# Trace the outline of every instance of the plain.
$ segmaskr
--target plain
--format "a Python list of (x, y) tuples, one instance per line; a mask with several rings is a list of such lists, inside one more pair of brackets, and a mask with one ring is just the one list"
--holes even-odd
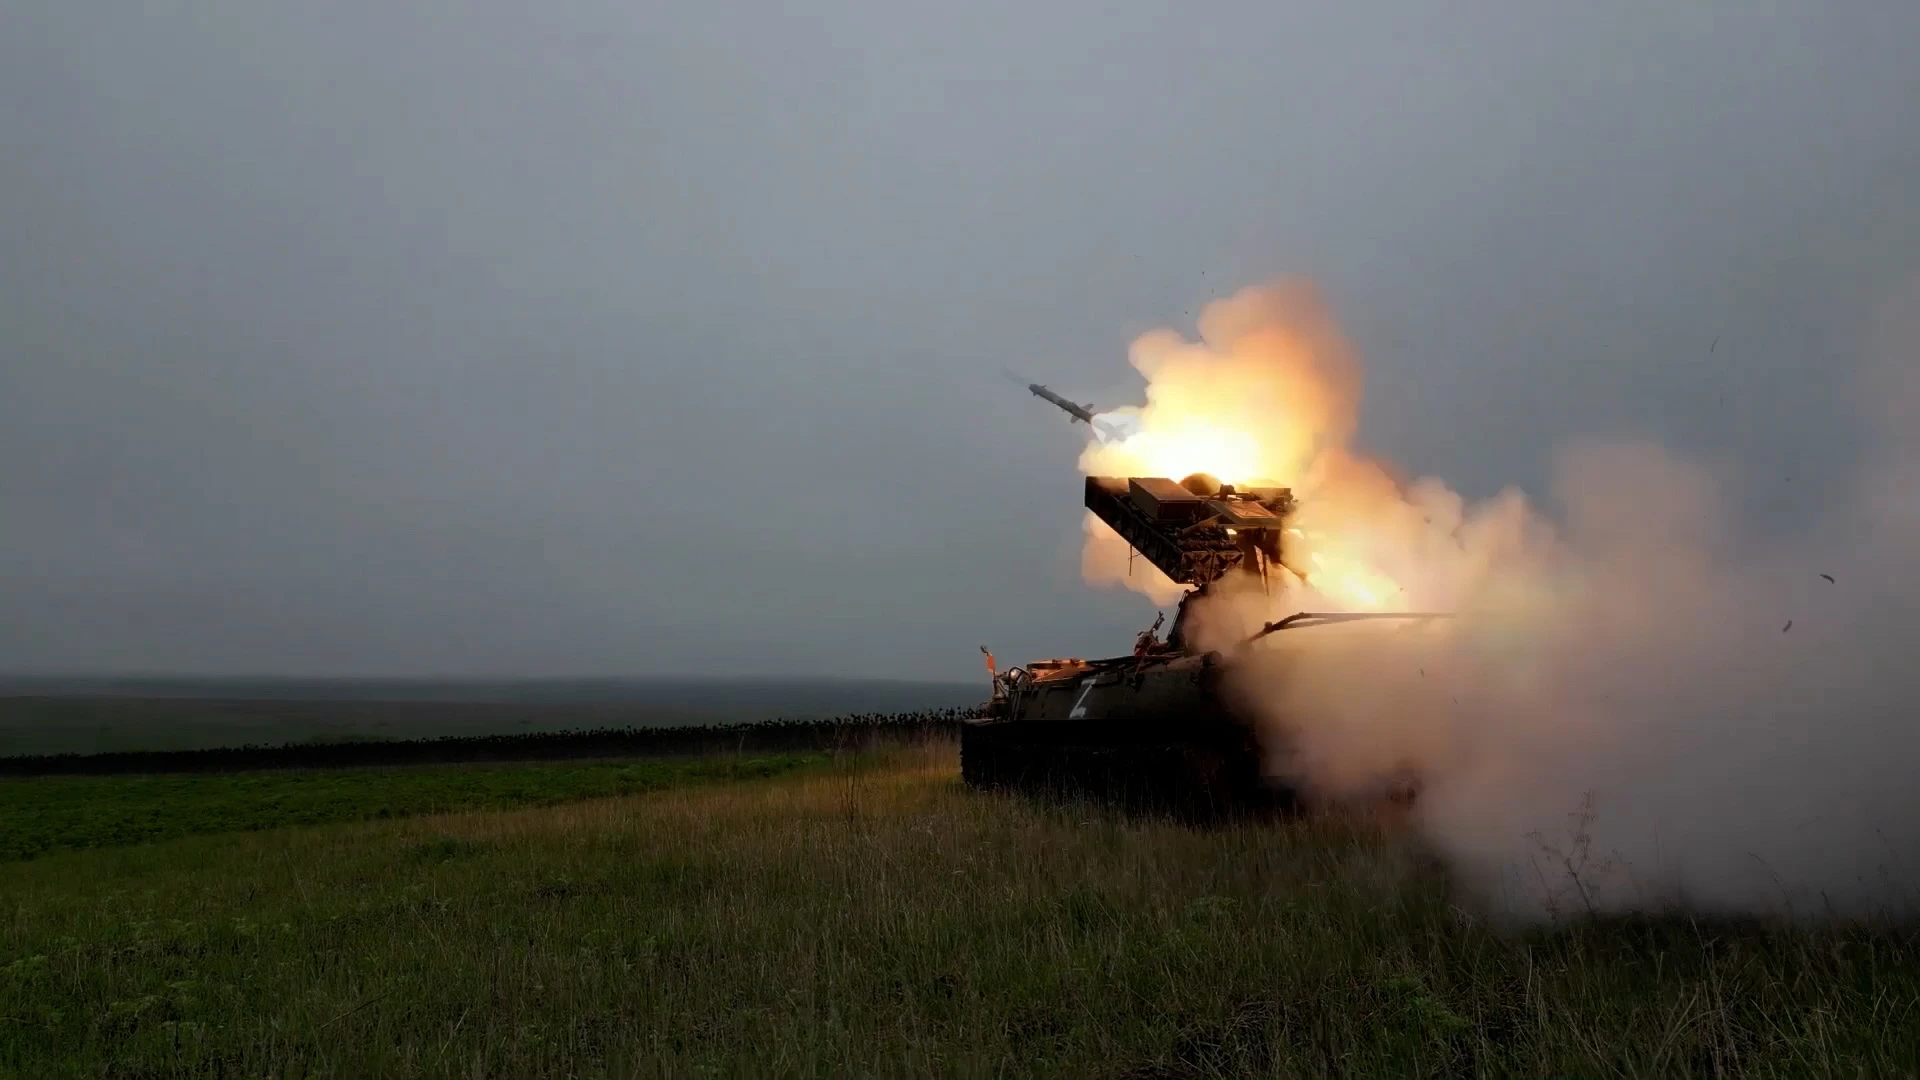
[[(1451, 901), (1446, 880), (1407, 837), (1356, 820), (1274, 822), (1201, 830), (1070, 803), (1044, 804), (964, 790), (948, 743), (779, 767), (713, 762), (642, 792), (550, 805), (298, 826), (57, 853), (0, 867), (0, 1072), (24, 1076), (1328, 1075), (1638, 1075), (1911, 1074), (1920, 1069), (1920, 940), (1908, 930), (1863, 927), (1802, 930), (1677, 918), (1576, 923), (1514, 935), (1495, 933)], [(90, 797), (104, 808), (131, 779), (109, 778)], [(169, 783), (221, 785), (234, 778), (192, 777)]]

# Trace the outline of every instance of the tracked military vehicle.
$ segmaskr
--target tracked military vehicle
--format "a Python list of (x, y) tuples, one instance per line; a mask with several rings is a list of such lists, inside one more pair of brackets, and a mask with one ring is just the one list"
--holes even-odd
[[(1192, 603), (1235, 573), (1268, 581), (1282, 562), (1286, 522), (1296, 505), (1290, 489), (1271, 487), (1235, 487), (1198, 473), (1177, 482), (1165, 477), (1087, 477), (1084, 506), (1131, 545), (1131, 557), (1142, 557), (1176, 583), (1191, 585), (1164, 640), (1158, 636), (1159, 622), (1139, 636), (1131, 653), (1099, 659), (1046, 659), (993, 673), (993, 691), (984, 716), (963, 726), (961, 748), (962, 777), (972, 787), (1072, 793), (1208, 816), (1250, 809), (1287, 809), (1298, 797), (1289, 780), (1266, 775), (1271, 750), (1248, 717), (1237, 715), (1221, 691), (1223, 677), (1243, 652), (1200, 651), (1190, 640)], [(1414, 614), (1302, 612), (1262, 627), (1239, 646), (1242, 651), (1275, 634), (1348, 621), (1431, 617)]]

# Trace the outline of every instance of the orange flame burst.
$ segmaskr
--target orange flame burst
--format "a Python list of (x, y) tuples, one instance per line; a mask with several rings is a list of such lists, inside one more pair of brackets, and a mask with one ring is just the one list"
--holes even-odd
[(1316, 551), (1309, 558), (1313, 568), (1308, 580), (1316, 591), (1352, 610), (1384, 611), (1398, 607), (1404, 591), (1394, 579), (1349, 555)]
[[(1116, 436), (1089, 443), (1078, 464), (1089, 475), (1184, 477), (1203, 472), (1229, 484), (1291, 486), (1304, 501), (1312, 496), (1300, 486), (1321, 454), (1344, 446), (1353, 431), (1358, 405), (1358, 362), (1310, 287), (1293, 283), (1246, 290), (1207, 306), (1199, 322), (1200, 339), (1192, 342), (1171, 331), (1152, 332), (1134, 341), (1129, 360), (1146, 378), (1146, 404), (1104, 414)], [(1286, 560), (1308, 590), (1335, 607), (1353, 610), (1392, 610), (1405, 604), (1402, 586), (1363, 556), (1366, 538), (1345, 529), (1314, 533), (1303, 556)], [(1125, 559), (1126, 543), (1090, 515), (1084, 568), (1090, 581), (1125, 585), (1161, 602), (1180, 589), (1151, 567)]]

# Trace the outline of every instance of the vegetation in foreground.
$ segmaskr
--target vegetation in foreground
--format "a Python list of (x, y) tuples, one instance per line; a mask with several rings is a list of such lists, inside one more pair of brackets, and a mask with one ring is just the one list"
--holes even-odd
[(0, 1070), (16, 1075), (1058, 1075), (1091, 1076), (1395, 1074), (1662, 1075), (1913, 1073), (1920, 1069), (1920, 938), (1858, 929), (1800, 933), (1676, 920), (1588, 924), (1518, 937), (1495, 936), (1449, 905), (1444, 884), (1397, 840), (1333, 822), (1250, 825), (1207, 832), (963, 791), (950, 749), (930, 748), (871, 765), (546, 807), (188, 838), (151, 846), (64, 854), (0, 867)]
[(855, 713), (894, 713), (971, 707), (987, 694), (987, 686), (874, 679), (768, 679), (708, 678), (608, 680), (110, 679), (21, 678), (0, 675), (0, 757), (209, 750), (231, 747), (479, 737), (573, 730), (730, 725), (777, 720), (820, 720)]
[(0, 780), (0, 861), (32, 858), (56, 850), (124, 846), (193, 835), (530, 805), (548, 805), (589, 798), (634, 794), (676, 786), (765, 777), (826, 762), (826, 755), (783, 756), (524, 765), (280, 771), (186, 776), (52, 777)]

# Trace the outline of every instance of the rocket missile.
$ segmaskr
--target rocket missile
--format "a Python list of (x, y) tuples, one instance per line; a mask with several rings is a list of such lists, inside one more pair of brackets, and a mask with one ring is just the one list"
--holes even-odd
[(1093, 426), (1095, 422), (1091, 404), (1085, 405), (1078, 405), (1067, 400), (1054, 393), (1043, 385), (1035, 383), (1028, 385), (1027, 389), (1036, 396), (1048, 401), (1065, 411), (1073, 418)]
[(1090, 426), (1101, 443), (1121, 442), (1128, 433), (1094, 414), (1092, 404), (1079, 405), (1059, 396), (1043, 385), (1036, 383), (1028, 383), (1026, 388), (1033, 394), (1053, 404), (1069, 414), (1070, 419), (1086, 423)]

